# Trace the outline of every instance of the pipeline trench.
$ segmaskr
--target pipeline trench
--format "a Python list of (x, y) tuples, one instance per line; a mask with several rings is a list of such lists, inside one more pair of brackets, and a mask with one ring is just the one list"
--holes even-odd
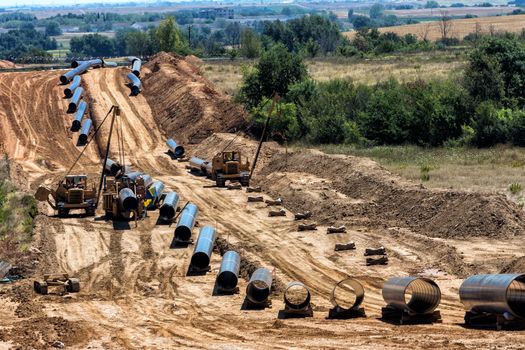
[[(221, 264), (221, 255), (215, 250), (211, 255), (210, 272), (198, 275), (187, 275), (194, 247), (170, 249), (176, 224), (158, 224), (159, 211), (150, 211), (147, 218), (136, 225), (96, 219), (103, 214), (99, 208), (96, 218), (71, 217), (66, 219), (38, 216), (34, 243), (42, 252), (38, 257), (42, 271), (52, 268), (62, 270), (81, 278), (82, 292), (68, 298), (29, 295), (33, 302), (42, 305), (45, 317), (62, 317), (72, 324), (82, 325), (86, 332), (67, 348), (119, 349), (219, 348), (274, 349), (345, 349), (352, 347), (363, 349), (484, 348), (488, 342), (496, 346), (518, 349), (525, 340), (524, 332), (497, 332), (474, 330), (460, 327), (465, 312), (458, 293), (466, 273), (495, 273), (503, 260), (521, 253), (520, 237), (500, 239), (496, 243), (491, 237), (459, 240), (445, 237), (431, 237), (406, 227), (392, 226), (386, 221), (372, 224), (338, 221), (347, 224), (347, 234), (326, 234), (327, 223), (320, 223), (316, 231), (299, 232), (292, 212), (286, 210), (286, 217), (268, 217), (268, 207), (263, 203), (247, 203), (247, 192), (214, 188), (208, 179), (188, 174), (184, 163), (173, 160), (166, 152), (165, 139), (175, 136), (161, 129), (147, 98), (141, 94), (131, 97), (126, 82), (126, 68), (91, 70), (81, 77), (90, 101), (90, 112), (95, 126), (99, 125), (112, 104), (118, 104), (122, 111), (121, 118), (126, 163), (164, 183), (166, 191), (175, 191), (180, 197), (179, 206), (189, 201), (199, 206), (197, 225), (192, 232), (194, 240), (204, 225), (214, 226), (217, 231), (216, 245), (222, 253), (233, 247), (241, 256), (239, 294), (214, 295), (215, 280)], [(63, 87), (57, 84), (57, 72), (0, 73), (0, 121), (1, 149), (20, 163), (33, 189), (38, 178), (50, 181), (68, 167), (77, 155), (76, 138), (69, 130), (73, 116), (66, 114), (67, 100), (61, 99)], [(398, 327), (378, 320), (386, 303), (382, 296), (383, 283), (392, 276), (422, 275), (435, 281), (440, 287), (442, 324)], [(335, 284), (347, 277), (357, 278), (366, 291), (361, 305), (369, 317), (352, 320), (327, 320), (328, 310), (333, 307), (330, 300)], [(242, 309), (249, 276), (257, 267), (267, 267), (273, 274), (274, 293), (270, 296), (272, 307), (259, 310)], [(284, 308), (283, 293), (286, 284), (298, 280), (309, 289), (314, 314), (312, 318), (279, 320), (278, 313)], [(80, 167), (98, 180), (100, 150), (104, 148), (109, 126), (104, 125), (98, 138), (89, 149)], [(4, 346), (1, 329), (16, 328), (21, 320), (13, 313), (18, 305), (0, 294), (0, 305), (8, 317), (0, 318), (0, 348)], [(390, 261), (387, 266), (365, 266), (364, 249), (380, 245), (387, 247)], [(212, 154), (235, 135), (217, 134), (207, 143), (186, 150), (188, 154), (200, 156), (207, 152)], [(314, 179), (294, 169), (287, 174), (285, 168), (280, 170), (295, 181), (305, 181), (303, 191), (310, 191)], [(350, 241), (357, 243), (354, 251), (334, 252), (334, 244)], [(468, 250), (470, 246), (496, 245), (505, 254), (480, 250)], [(35, 90), (35, 104), (20, 96), (31, 93), (31, 87), (40, 84), (48, 88)], [(256, 148), (253, 141), (238, 137), (247, 153)], [(303, 205), (316, 214), (315, 202), (303, 201)], [(260, 174), (259, 180), (267, 185), (272, 176)], [(152, 74), (148, 67), (142, 66), (141, 76)], [(117, 143), (112, 142), (110, 156), (118, 150)], [(283, 196), (285, 208), (291, 195)], [(270, 187), (274, 200), (277, 189)], [(316, 197), (316, 189), (308, 193)], [(271, 199), (266, 191), (263, 198)]]

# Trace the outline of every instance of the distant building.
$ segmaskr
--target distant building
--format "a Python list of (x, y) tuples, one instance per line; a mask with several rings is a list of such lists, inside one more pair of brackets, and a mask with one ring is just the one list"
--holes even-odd
[(234, 19), (234, 9), (232, 8), (221, 7), (219, 8), (211, 8), (203, 9), (199, 11), (199, 18), (213, 19), (214, 18), (223, 18)]

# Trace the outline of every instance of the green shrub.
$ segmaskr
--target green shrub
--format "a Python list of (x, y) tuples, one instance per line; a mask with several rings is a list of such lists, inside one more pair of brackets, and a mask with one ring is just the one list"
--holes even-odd
[(522, 187), (521, 184), (517, 183), (512, 183), (509, 187), (509, 191), (513, 194), (515, 195), (522, 191)]

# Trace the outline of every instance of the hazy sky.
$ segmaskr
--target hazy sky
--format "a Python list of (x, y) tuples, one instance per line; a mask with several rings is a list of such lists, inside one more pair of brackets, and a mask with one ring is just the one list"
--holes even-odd
[[(156, 2), (153, 0), (0, 0), (0, 6), (10, 6), (33, 5), (70, 5), (92, 3), (110, 3), (133, 2)], [(177, 0), (171, 0), (175, 2)]]

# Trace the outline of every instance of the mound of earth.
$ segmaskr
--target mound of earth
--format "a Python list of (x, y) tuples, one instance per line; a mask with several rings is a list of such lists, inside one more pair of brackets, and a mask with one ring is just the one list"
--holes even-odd
[(7, 60), (0, 60), (0, 69), (11, 69), (18, 68), (15, 63), (12, 62)]
[(311, 210), (315, 215), (315, 219), (324, 224), (345, 223), (370, 226), (389, 227), (404, 227), (433, 237), (458, 238), (478, 236), (489, 237), (505, 237), (522, 234), (525, 228), (523, 211), (503, 195), (474, 193), (445, 190), (431, 190), (401, 179), (382, 168), (372, 160), (350, 156), (330, 155), (315, 151), (301, 151), (290, 153), (277, 153), (263, 170), (260, 182), (269, 193), (276, 197), (283, 197), (291, 210), (298, 211)]
[(246, 122), (244, 109), (239, 105), (235, 103), (225, 94), (216, 89), (208, 80), (201, 76), (199, 69), (193, 64), (194, 60), (170, 53), (160, 53), (144, 66), (152, 72), (146, 74), (142, 80), (144, 87), (144, 95), (152, 108), (155, 119), (160, 127), (166, 134), (181, 143), (198, 143), (215, 132), (234, 132), (243, 128)]
[(525, 271), (525, 256), (524, 256), (514, 260), (503, 268), (500, 273), (524, 273)]

